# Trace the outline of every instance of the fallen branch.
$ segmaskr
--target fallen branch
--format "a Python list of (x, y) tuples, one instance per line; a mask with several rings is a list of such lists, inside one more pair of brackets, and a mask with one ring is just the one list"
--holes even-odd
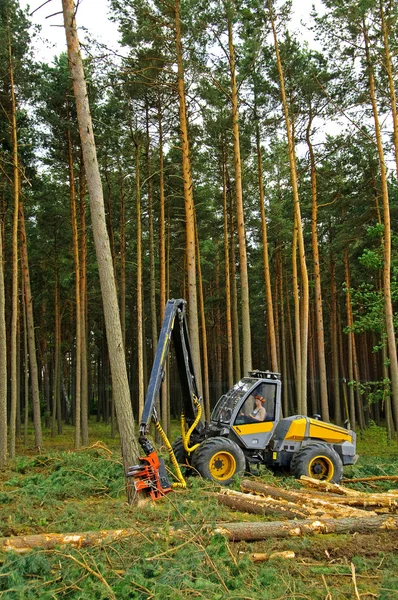
[(311, 519), (293, 521), (222, 523), (218, 524), (214, 532), (220, 534), (224, 535), (231, 541), (252, 541), (265, 539), (273, 537), (278, 538), (309, 536), (317, 534), (338, 533), (374, 533), (378, 531), (398, 531), (398, 517), (389, 515), (387, 516), (383, 515), (367, 518), (358, 519), (356, 518), (315, 520)]

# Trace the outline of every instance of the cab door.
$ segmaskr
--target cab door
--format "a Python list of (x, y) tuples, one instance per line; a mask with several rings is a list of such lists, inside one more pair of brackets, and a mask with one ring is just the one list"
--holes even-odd
[[(239, 438), (240, 443), (250, 450), (254, 449), (263, 450), (269, 443), (276, 425), (280, 419), (281, 389), (281, 382), (273, 380), (262, 380), (252, 388), (245, 397), (240, 405), (235, 412), (232, 428), (233, 433)], [(253, 408), (255, 405), (255, 396), (263, 397), (266, 414), (264, 421), (257, 421), (255, 415), (253, 417)]]

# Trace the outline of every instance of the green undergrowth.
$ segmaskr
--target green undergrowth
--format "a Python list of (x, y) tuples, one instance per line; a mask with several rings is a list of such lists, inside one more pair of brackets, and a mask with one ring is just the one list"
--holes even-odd
[[(217, 523), (248, 520), (257, 521), (262, 517), (231, 511), (218, 504), (215, 494), (219, 487), (197, 477), (190, 478), (188, 490), (179, 490), (156, 502), (140, 500), (138, 504), (130, 505), (126, 502), (122, 464), (116, 442), (112, 447), (112, 451), (97, 446), (79, 451), (63, 450), (21, 456), (0, 475), (0, 536), (76, 532), (130, 528), (133, 535), (121, 541), (105, 543), (101, 546), (76, 549), (36, 550), (26, 554), (0, 553), (0, 600), (40, 598), (103, 599), (205, 599), (294, 600), (305, 598), (317, 600), (350, 600), (356, 597), (352, 575), (354, 568), (360, 600), (375, 598), (383, 600), (398, 598), (398, 535), (394, 532), (385, 532), (372, 535), (320, 536), (309, 538), (272, 539), (253, 543), (233, 543), (213, 533)], [(356, 466), (346, 469), (346, 476), (361, 477), (371, 475), (398, 474), (397, 444), (393, 442), (378, 456), (377, 441), (382, 432), (374, 429), (358, 437), (360, 458)], [(287, 475), (262, 469), (257, 474), (261, 480), (276, 485), (297, 488), (300, 484)], [(295, 552), (295, 560), (274, 559), (254, 564), (250, 553), (273, 553), (287, 550)], [(358, 488), (376, 491), (362, 483)], [(388, 488), (398, 486), (388, 481)], [(101, 438), (97, 434), (91, 443)]]

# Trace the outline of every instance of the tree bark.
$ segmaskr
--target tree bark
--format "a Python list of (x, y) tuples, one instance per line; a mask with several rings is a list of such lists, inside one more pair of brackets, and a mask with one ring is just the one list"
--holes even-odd
[[(80, 448), (81, 444), (81, 348), (82, 344), (81, 333), (81, 294), (80, 271), (79, 242), (77, 217), (75, 179), (74, 174), (72, 145), (69, 127), (67, 133), (67, 141), (68, 163), (70, 204), (74, 268), (75, 276), (75, 309), (76, 339), (75, 346), (76, 350), (75, 357), (75, 421), (74, 444), (75, 449)], [(69, 123), (69, 111), (67, 107), (67, 118)]]
[(143, 303), (142, 248), (142, 233), (141, 210), (141, 194), (140, 171), (140, 147), (139, 143), (135, 142), (136, 199), (136, 230), (137, 241), (136, 274), (137, 298), (137, 340), (138, 384), (138, 414), (140, 419), (144, 406), (144, 341), (143, 318)]
[[(235, 176), (236, 211), (238, 235), (240, 268), (241, 296), (242, 334), (242, 364), (243, 376), (247, 376), (248, 373), (252, 368), (251, 333), (250, 322), (250, 313), (249, 290), (246, 241), (245, 226), (243, 203), (241, 159), (240, 148), (239, 117), (237, 84), (236, 79), (235, 52), (233, 37), (232, 20), (230, 14), (228, 17), (228, 38), (232, 111), (232, 127), (234, 154)], [(242, 372), (238, 376), (239, 380), (242, 374)]]
[(261, 227), (263, 251), (263, 257), (264, 277), (266, 294), (267, 316), (269, 342), (270, 346), (271, 364), (272, 371), (278, 372), (279, 368), (277, 352), (277, 340), (275, 332), (274, 314), (273, 305), (271, 282), (269, 263), (268, 245), (267, 222), (265, 211), (265, 200), (263, 180), (263, 173), (262, 158), (260, 140), (260, 133), (257, 113), (255, 111), (256, 135), (257, 158), (260, 209)]
[(2, 227), (0, 227), (0, 468), (5, 466), (7, 458), (7, 353), (6, 332), (5, 309), (5, 293), (4, 282), (3, 259), (3, 234)]
[(288, 142), (290, 170), (293, 196), (295, 225), (297, 230), (302, 292), (301, 317), (301, 369), (298, 374), (300, 382), (300, 400), (301, 408), (300, 412), (305, 416), (307, 413), (307, 359), (308, 337), (309, 307), (309, 295), (308, 274), (306, 262), (305, 249), (299, 197), (295, 150), (288, 105), (286, 96), (284, 80), (283, 68), (279, 51), (279, 47), (273, 13), (271, 4), (271, 0), (268, 0), (268, 6), (274, 42), (280, 85), (280, 89)]
[(321, 417), (325, 421), (329, 422), (329, 405), (328, 398), (324, 332), (322, 297), (320, 261), (317, 230), (318, 212), (317, 183), (317, 174), (315, 158), (313, 147), (311, 140), (311, 130), (313, 118), (311, 107), (310, 110), (310, 116), (306, 131), (306, 138), (309, 151), (310, 161), (311, 185), (312, 211), (311, 223), (312, 225), (312, 244), (314, 279), (315, 286), (314, 295), (315, 307), (316, 343), (319, 373)]
[(111, 366), (113, 389), (119, 426), (123, 460), (125, 469), (137, 462), (139, 452), (134, 430), (134, 420), (131, 405), (123, 342), (118, 305), (116, 285), (108, 234), (106, 227), (103, 193), (97, 158), (91, 118), (88, 101), (87, 90), (77, 34), (75, 16), (75, 6), (73, 0), (63, 0), (62, 4), (69, 59), (73, 82), (82, 147), (90, 202), (92, 222), (103, 302), (105, 321)]
[(222, 144), (222, 163), (221, 167), (222, 177), (223, 218), (224, 248), (225, 278), (225, 298), (226, 306), (225, 310), (226, 328), (227, 360), (227, 375), (228, 387), (230, 388), (234, 385), (233, 370), (233, 347), (232, 324), (231, 297), (230, 264), (229, 242), (228, 223), (227, 191), (225, 143), (223, 139)]
[[(383, 145), (376, 98), (375, 81), (372, 62), (370, 54), (368, 34), (365, 19), (362, 20), (363, 32), (365, 44), (366, 60), (370, 98), (372, 107), (375, 129), (375, 134), (379, 160), (383, 207), (383, 220), (384, 224), (383, 241), (383, 284), (384, 306), (386, 328), (388, 347), (388, 356), (390, 363), (391, 391), (392, 389), (392, 408), (396, 425), (398, 428), (398, 362), (395, 333), (394, 324), (394, 317), (391, 293), (391, 228), (389, 198), (387, 176), (387, 170), (384, 155)], [(398, 124), (394, 123), (394, 127)]]
[(180, 0), (175, 1), (175, 25), (178, 77), (179, 119), (181, 145), (182, 149), (182, 171), (186, 226), (186, 248), (188, 291), (188, 313), (189, 331), (192, 353), (192, 359), (199, 393), (202, 394), (202, 380), (200, 354), (200, 342), (198, 309), (196, 267), (195, 236), (195, 223), (193, 191), (188, 130), (185, 89), (180, 13)]
[(273, 538), (289, 538), (331, 533), (336, 534), (360, 533), (365, 534), (370, 534), (385, 531), (398, 531), (398, 516), (386, 515), (372, 517), (359, 519), (352, 517), (341, 519), (329, 519), (317, 520), (311, 519), (290, 521), (260, 522), (228, 523), (219, 523), (213, 533), (224, 535), (231, 541), (252, 541)]
[(21, 264), (24, 287), (24, 294), (26, 303), (27, 319), (28, 344), (29, 352), (30, 376), (32, 395), (35, 441), (35, 446), (40, 448), (42, 445), (41, 415), (40, 410), (39, 379), (37, 362), (34, 319), (33, 308), (33, 300), (31, 292), (27, 245), (24, 214), (22, 203), (20, 201), (19, 208), (20, 238), (21, 240)]
[(10, 30), (8, 28), (8, 47), (10, 79), (11, 111), (11, 126), (13, 161), (13, 214), (12, 237), (12, 306), (10, 340), (10, 402), (9, 431), (9, 455), (10, 459), (15, 459), (16, 427), (17, 389), (18, 374), (17, 371), (17, 331), (18, 309), (18, 226), (20, 183), (19, 178), (18, 141), (17, 135), (16, 104), (14, 80), (14, 71), (11, 38)]

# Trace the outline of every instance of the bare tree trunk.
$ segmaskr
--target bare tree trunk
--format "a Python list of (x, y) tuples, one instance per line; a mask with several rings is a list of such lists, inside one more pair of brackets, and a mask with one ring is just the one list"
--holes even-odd
[(201, 269), (199, 240), (198, 235), (196, 215), (195, 216), (196, 245), (197, 251), (197, 264), (198, 276), (199, 298), (199, 305), (201, 324), (202, 332), (203, 380), (204, 407), (205, 411), (205, 419), (210, 423), (210, 402), (209, 379), (208, 351), (207, 330), (206, 326), (205, 309), (202, 274)]
[(155, 262), (154, 239), (153, 214), (153, 191), (150, 156), (150, 144), (149, 121), (149, 117), (148, 100), (146, 99), (145, 109), (146, 111), (146, 154), (147, 176), (148, 204), (148, 216), (149, 238), (150, 270), (150, 296), (151, 318), (152, 348), (152, 360), (155, 355), (158, 337), (157, 324), (156, 297), (156, 277)]
[(353, 325), (350, 290), (350, 276), (349, 265), (348, 250), (346, 247), (344, 255), (345, 274), (346, 296), (347, 327), (349, 328), (348, 337), (348, 378), (351, 383), (349, 386), (349, 415), (351, 428), (355, 430), (356, 426), (355, 395), (353, 386), (354, 378), (353, 355), (354, 357), (354, 334), (352, 330)]
[(393, 136), (395, 156), (396, 170), (397, 180), (398, 178), (398, 120), (395, 89), (393, 68), (392, 63), (392, 57), (389, 45), (389, 35), (391, 32), (391, 25), (389, 21), (390, 14), (387, 15), (387, 21), (383, 6), (383, 0), (379, 0), (379, 6), (381, 21), (381, 28), (383, 37), (384, 55), (383, 65), (387, 74), (389, 89), (391, 109), (393, 124)]
[(325, 353), (324, 329), (323, 318), (321, 278), (321, 274), (319, 258), (319, 252), (317, 228), (317, 213), (318, 209), (317, 188), (317, 175), (315, 159), (313, 147), (310, 136), (311, 129), (313, 120), (311, 107), (310, 109), (310, 116), (306, 132), (306, 138), (309, 151), (310, 160), (311, 180), (312, 214), (312, 249), (313, 255), (315, 288), (314, 292), (315, 308), (315, 317), (316, 343), (319, 372), (320, 388), (320, 402), (321, 414), (324, 421), (329, 421), (329, 410)]
[(98, 165), (91, 117), (89, 108), (87, 90), (77, 34), (75, 16), (75, 6), (73, 0), (63, 0), (62, 5), (68, 50), (68, 54), (72, 76), (87, 181), (90, 200), (92, 222), (103, 302), (105, 321), (111, 366), (113, 389), (119, 426), (123, 460), (125, 469), (137, 462), (139, 453), (134, 428), (134, 420), (131, 405), (123, 342), (118, 305), (117, 293), (108, 233), (106, 227), (105, 212), (101, 181)]
[(331, 252), (330, 259), (330, 331), (331, 341), (332, 363), (332, 382), (334, 402), (334, 421), (340, 426), (342, 422), (340, 394), (339, 377), (338, 352), (337, 323), (337, 294), (335, 278), (335, 266), (333, 254)]
[(240, 379), (241, 375), (240, 344), (239, 328), (238, 305), (237, 283), (236, 274), (235, 245), (235, 230), (234, 213), (232, 203), (232, 195), (230, 182), (227, 175), (228, 187), (230, 198), (229, 206), (230, 216), (230, 262), (231, 284), (231, 296), (232, 318), (233, 343), (234, 361), (234, 371), (235, 373), (234, 380)]
[(309, 297), (308, 274), (306, 262), (304, 240), (301, 217), (301, 213), (299, 197), (295, 151), (288, 106), (286, 97), (283, 70), (280, 54), (274, 18), (271, 4), (271, 0), (267, 0), (274, 42), (280, 85), (280, 89), (286, 127), (286, 132), (288, 141), (290, 169), (294, 206), (295, 224), (297, 232), (302, 290), (301, 319), (301, 368), (298, 374), (300, 382), (300, 395), (301, 413), (307, 415), (307, 359), (308, 337), (309, 307)]
[(190, 339), (192, 351), (192, 357), (199, 394), (202, 392), (202, 377), (201, 372), (199, 327), (196, 270), (195, 233), (195, 222), (193, 192), (193, 184), (191, 170), (190, 154), (186, 105), (183, 60), (183, 53), (181, 37), (180, 6), (180, 0), (175, 1), (175, 25), (178, 77), (179, 118), (182, 155), (182, 169), (186, 227), (186, 247), (189, 315), (188, 313)]
[(120, 188), (120, 282), (119, 286), (120, 294), (120, 313), (122, 333), (123, 343), (124, 349), (126, 349), (126, 338), (125, 340), (126, 332), (126, 227), (125, 204), (124, 179), (121, 166), (119, 160), (118, 164)]
[(301, 399), (302, 395), (302, 390), (300, 377), (301, 369), (301, 340), (300, 317), (299, 285), (297, 271), (297, 227), (295, 222), (294, 229), (292, 247), (292, 280), (294, 304), (295, 344), (295, 354), (296, 358), (295, 369), (295, 377), (297, 404), (297, 410), (298, 414), (303, 414), (302, 403)]
[(231, 303), (230, 263), (229, 250), (228, 218), (227, 199), (226, 163), (226, 159), (224, 147), (224, 143), (223, 141), (222, 163), (221, 170), (222, 168), (223, 210), (224, 240), (225, 283), (225, 293), (226, 309), (225, 313), (226, 323), (227, 364), (227, 375), (228, 387), (230, 388), (234, 385), (233, 368), (233, 347), (232, 326)]
[[(365, 44), (366, 60), (368, 75), (369, 91), (372, 108), (375, 127), (375, 134), (379, 159), (382, 194), (383, 206), (384, 238), (383, 252), (384, 256), (383, 265), (383, 284), (384, 306), (387, 339), (388, 343), (388, 356), (390, 363), (390, 370), (392, 397), (392, 408), (395, 422), (398, 427), (398, 363), (394, 324), (394, 318), (391, 294), (391, 225), (386, 163), (385, 164), (383, 145), (376, 98), (375, 82), (371, 57), (370, 54), (368, 34), (365, 22), (363, 19), (363, 32)], [(394, 127), (398, 126), (395, 121)]]
[(79, 241), (77, 221), (76, 195), (72, 147), (70, 131), (68, 128), (67, 133), (68, 167), (69, 173), (69, 187), (71, 216), (72, 238), (73, 254), (75, 278), (75, 309), (76, 339), (75, 346), (76, 350), (75, 363), (75, 421), (74, 444), (75, 449), (80, 448), (81, 444), (81, 347), (82, 343), (81, 334), (81, 296), (79, 245)]
[(20, 201), (19, 206), (19, 218), (21, 246), (21, 263), (24, 286), (24, 294), (26, 303), (27, 319), (28, 342), (29, 350), (30, 375), (32, 394), (33, 413), (35, 437), (35, 446), (39, 448), (42, 446), (41, 416), (40, 411), (39, 382), (36, 351), (35, 332), (33, 308), (30, 281), (27, 246), (24, 215), (22, 203)]
[(5, 293), (4, 282), (3, 259), (3, 232), (0, 226), (0, 468), (4, 467), (7, 459), (7, 353), (6, 332), (5, 309)]
[[(167, 299), (166, 273), (167, 269), (166, 250), (165, 221), (165, 196), (164, 173), (163, 138), (162, 115), (162, 107), (160, 95), (158, 101), (158, 117), (159, 139), (159, 292), (160, 314), (160, 324), (162, 325), (164, 317), (165, 308)], [(157, 405), (158, 415), (161, 411), (163, 428), (168, 436), (169, 430), (168, 424), (170, 417), (170, 411), (168, 389), (168, 369), (166, 368), (163, 382), (161, 388), (161, 406)]]
[(11, 124), (13, 159), (13, 216), (12, 239), (12, 308), (10, 342), (10, 390), (11, 394), (10, 403), (9, 434), (9, 455), (10, 459), (15, 459), (16, 427), (17, 389), (17, 331), (18, 309), (18, 223), (20, 186), (19, 177), (18, 146), (16, 112), (16, 105), (12, 49), (10, 32), (8, 29), (8, 46), (10, 81), (11, 107)]
[(87, 333), (87, 248), (86, 225), (86, 201), (85, 203), (86, 190), (83, 157), (81, 156), (80, 164), (79, 185), (79, 196), (80, 204), (79, 208), (80, 218), (81, 245), (80, 274), (80, 296), (81, 312), (80, 316), (81, 324), (81, 426), (82, 442), (86, 446), (89, 442), (88, 421), (89, 415), (88, 382)]
[(259, 127), (257, 114), (255, 114), (258, 173), (259, 190), (260, 210), (262, 236), (263, 254), (264, 276), (266, 296), (268, 331), (271, 359), (271, 367), (273, 372), (278, 372), (279, 370), (277, 351), (277, 344), (275, 330), (273, 305), (268, 249), (267, 223), (265, 211), (265, 201), (263, 179), (263, 171)]
[(232, 125), (235, 171), (235, 180), (236, 210), (239, 250), (241, 294), (242, 332), (242, 365), (244, 377), (252, 368), (250, 313), (249, 290), (247, 260), (246, 240), (243, 201), (240, 145), (238, 97), (236, 77), (235, 58), (235, 50), (233, 40), (232, 18), (228, 14), (228, 30), (229, 58), (231, 85), (232, 117)]
[(135, 156), (136, 178), (136, 206), (137, 248), (136, 268), (137, 302), (137, 350), (138, 372), (138, 413), (140, 419), (144, 406), (144, 351), (143, 347), (144, 343), (143, 318), (143, 299), (142, 260), (142, 234), (141, 211), (141, 194), (140, 171), (140, 145), (135, 141)]

